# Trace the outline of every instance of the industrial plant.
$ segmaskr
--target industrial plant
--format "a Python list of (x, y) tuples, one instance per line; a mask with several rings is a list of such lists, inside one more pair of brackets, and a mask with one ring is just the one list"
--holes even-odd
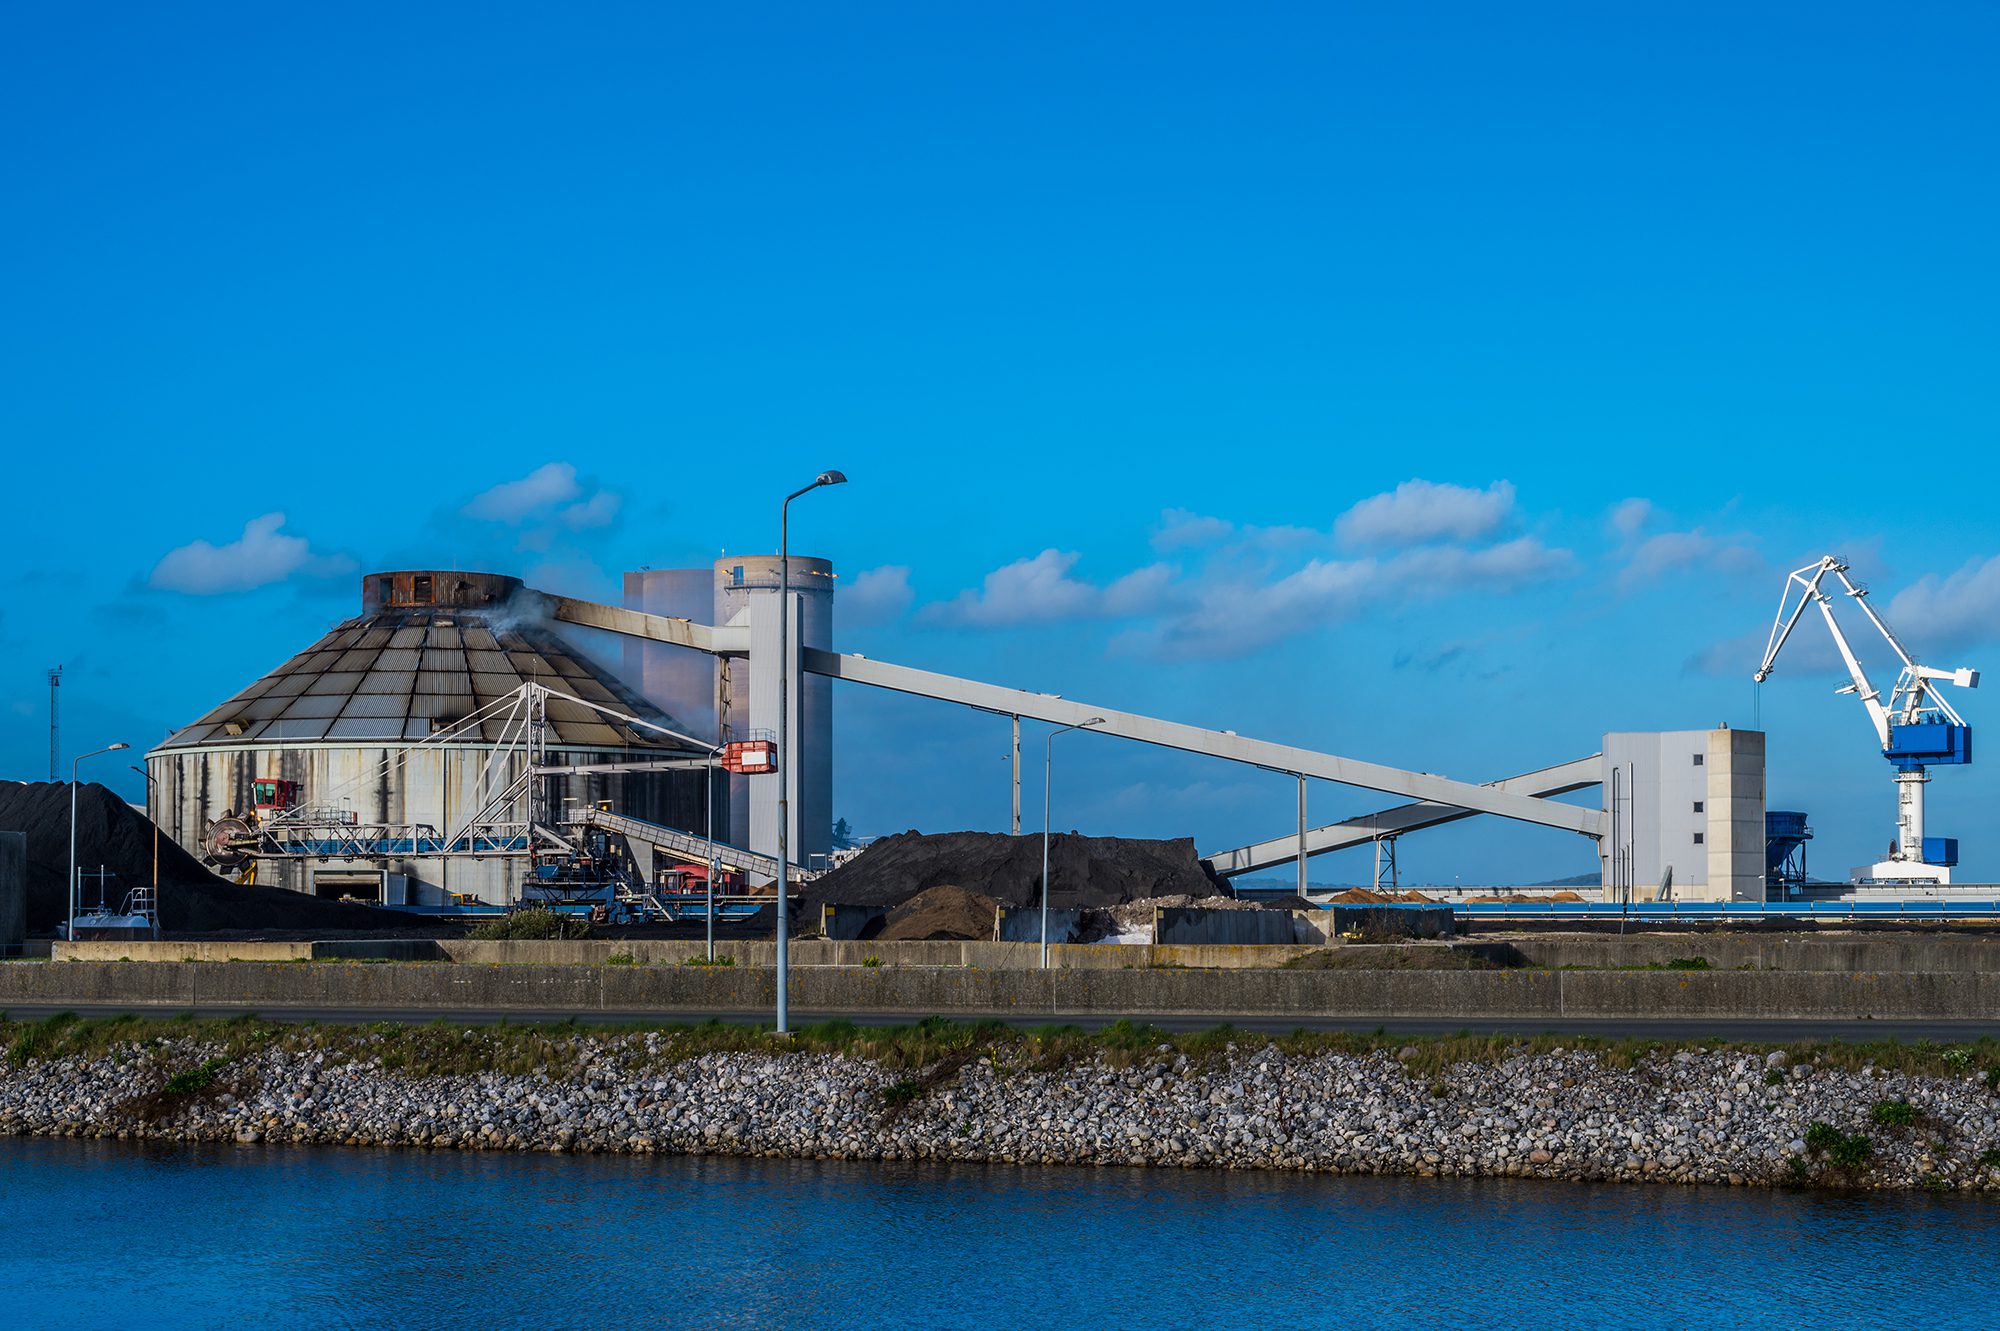
[[(1505, 817), (1592, 840), (1601, 864), (1599, 907), (1897, 899), (1948, 894), (1957, 841), (1926, 834), (1923, 796), (1929, 768), (1970, 762), (1970, 727), (1939, 690), (1976, 687), (1978, 671), (1921, 666), (1875, 611), (1843, 562), (1830, 556), (1791, 575), (1756, 681), (1763, 683), (1810, 606), (1819, 609), (1896, 779), (1896, 835), (1886, 858), (1832, 884), (1806, 875), (1807, 814), (1766, 808), (1765, 734), (1751, 728), (1605, 734), (1599, 752), (1501, 780), (1464, 781), (894, 664), (836, 650), (836, 570), (823, 558), (728, 556), (705, 568), (631, 571), (619, 607), (543, 593), (508, 575), (420, 569), (370, 573), (362, 579), (360, 613), (173, 733), (147, 756), (150, 814), (174, 841), (240, 883), (432, 913), (550, 903), (634, 920), (747, 915), (768, 904), (781, 876), (795, 884), (831, 867), (835, 680), (958, 703), (1014, 722), (1014, 807), (1019, 810), (1021, 721), (1084, 729), (1292, 775), (1299, 792), (1296, 826), (1255, 844), (1204, 851), (1201, 864), (1219, 882), (1294, 864), (1302, 897), (1311, 856), (1372, 846), (1378, 887), (1393, 884), (1399, 838), (1475, 816)], [(1857, 607), (1902, 663), (1886, 702), (1869, 679), (1833, 612), (1836, 594)], [(1308, 781), (1376, 790), (1398, 801), (1366, 815), (1320, 824), (1308, 817)], [(593, 660), (563, 630), (612, 645)], [(1594, 808), (1560, 798), (1597, 787)]]

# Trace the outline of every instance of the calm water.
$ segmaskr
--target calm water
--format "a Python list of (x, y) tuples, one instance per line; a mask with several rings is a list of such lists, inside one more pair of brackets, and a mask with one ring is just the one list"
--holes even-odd
[(2000, 1204), (1980, 1201), (1473, 1181), (1348, 1179), (1134, 1170), (1078, 1170), (179, 1147), (0, 1139), (0, 1325), (11, 1327), (480, 1327), (718, 1326), (893, 1327), (1227, 1326), (1236, 1329), (1334, 1325), (1679, 1326), (1698, 1316), (1720, 1327), (1868, 1325), (1989, 1326), (2000, 1320)]

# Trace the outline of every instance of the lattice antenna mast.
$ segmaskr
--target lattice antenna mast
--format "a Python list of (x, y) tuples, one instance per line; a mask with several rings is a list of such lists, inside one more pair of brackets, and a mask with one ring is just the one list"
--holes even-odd
[(58, 693), (63, 668), (59, 665), (46, 670), (50, 693), (49, 782), (58, 781), (59, 767), (59, 728)]

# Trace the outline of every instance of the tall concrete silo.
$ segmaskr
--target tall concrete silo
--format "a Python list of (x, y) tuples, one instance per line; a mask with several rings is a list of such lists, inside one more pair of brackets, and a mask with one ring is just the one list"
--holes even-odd
[[(573, 647), (540, 614), (516, 577), (443, 570), (370, 573), (363, 581), (362, 615), (336, 624), (318, 641), (167, 738), (147, 755), (150, 815), (184, 848), (201, 855), (210, 824), (264, 807), (272, 794), (361, 825), (395, 828), (423, 824), (449, 834), (481, 807), (484, 792), (507, 789), (523, 774), (525, 751), (500, 749), (507, 728), (501, 704), (529, 681), (673, 730), (686, 728)], [(409, 883), (412, 904), (443, 901), (449, 893), (471, 893), (492, 904), (518, 899), (523, 857), (286, 858), (258, 862), (258, 883), (327, 895), (368, 895), (367, 881)], [(703, 771), (616, 772), (546, 777), (551, 813), (567, 800), (609, 800), (620, 813), (698, 831), (704, 815)], [(551, 698), (546, 711), (546, 744), (551, 760), (566, 765), (605, 764), (683, 751), (662, 736), (572, 702)]]
[[(750, 659), (738, 657), (720, 661), (705, 654), (662, 644), (641, 644), (627, 658), (628, 672), (652, 703), (676, 715), (688, 715), (695, 697), (709, 697), (708, 725), (693, 732), (722, 741), (750, 738), (776, 724), (753, 699)], [(640, 570), (625, 575), (625, 603), (628, 608), (719, 626), (751, 622), (754, 601), (763, 597), (774, 609), (780, 580), (780, 558), (776, 554), (719, 558), (710, 570)], [(798, 681), (799, 707), (790, 724), (793, 743), (792, 858), (808, 866), (831, 851), (833, 813), (832, 750), (832, 681), (803, 674)], [(832, 650), (835, 574), (830, 561), (807, 556), (790, 556), (790, 579), (799, 609), (798, 647)], [(776, 853), (776, 786), (770, 778), (737, 776), (728, 781), (729, 843), (764, 853)]]

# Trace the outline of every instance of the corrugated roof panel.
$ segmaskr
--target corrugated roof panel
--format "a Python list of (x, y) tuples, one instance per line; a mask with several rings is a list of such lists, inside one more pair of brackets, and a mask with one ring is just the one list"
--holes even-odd
[(332, 723), (327, 732), (327, 737), (331, 739), (400, 739), (403, 731), (403, 724), (400, 718), (389, 719), (369, 717), (357, 718), (344, 716)]
[(454, 650), (461, 650), (463, 643), (459, 630), (453, 625), (439, 622), (432, 625), (426, 643), (427, 648), (438, 648)]
[(413, 668), (396, 670), (379, 670), (368, 672), (355, 692), (364, 694), (406, 694), (412, 691), (417, 671)]
[(498, 643), (495, 635), (487, 625), (473, 622), (466, 622), (461, 625), (461, 633), (464, 647), (470, 650), (496, 650)]
[(409, 697), (409, 713), (414, 717), (463, 719), (473, 710), (472, 701), (469, 696), (418, 692)]
[(515, 670), (525, 679), (548, 678), (556, 673), (553, 667), (546, 658), (537, 652), (521, 649), (507, 651), (507, 655)]
[(471, 691), (469, 677), (461, 673), (429, 671), (418, 671), (416, 675), (412, 691), (417, 694), (449, 695), (460, 698), (469, 706), (473, 695)]
[(376, 624), (365, 629), (356, 640), (354, 645), (358, 647), (378, 650), (388, 645), (394, 631), (386, 625)]
[(545, 704), (545, 713), (550, 720), (555, 721), (596, 722), (600, 719), (598, 714), (592, 710), (579, 704), (556, 698), (549, 698)]
[(346, 700), (346, 694), (338, 695), (306, 695), (295, 699), (285, 708), (281, 719), (308, 718), (329, 719), (338, 716)]
[(355, 692), (363, 677), (362, 672), (342, 670), (329, 672), (314, 678), (306, 691), (310, 696), (336, 695), (345, 696)]
[(266, 696), (271, 697), (292, 697), (303, 693), (315, 676), (308, 674), (300, 673), (286, 676), (274, 681)]
[[(598, 681), (587, 676), (570, 681), (570, 691), (586, 701), (598, 702), (610, 705), (617, 705), (624, 701)], [(633, 710), (622, 706), (620, 710)]]
[(225, 725), (231, 721), (246, 718), (257, 720), (269, 719), (284, 715), (294, 700), (289, 698), (267, 698), (251, 701), (242, 705), (233, 715), (226, 715), (218, 719), (220, 723)]
[(378, 653), (374, 649), (358, 648), (351, 648), (342, 654), (336, 663), (334, 669), (340, 671), (364, 671), (374, 666)]
[(467, 664), (472, 671), (513, 675), (513, 668), (505, 653), (494, 650), (486, 650), (467, 648), (466, 653)]
[(424, 651), (419, 669), (426, 674), (444, 672), (462, 676), (468, 671), (464, 652), (456, 648), (442, 648), (427, 646)]
[(612, 726), (600, 723), (567, 723), (562, 728), (562, 742), (570, 744), (607, 744), (621, 747), (626, 739)]
[(373, 670), (382, 671), (412, 671), (418, 668), (422, 651), (412, 648), (393, 647), (385, 649), (378, 654)]
[(491, 673), (475, 672), (469, 676), (473, 689), (482, 702), (503, 697), (513, 693), (519, 688), (519, 679), (511, 673)]
[(424, 642), (425, 630), (420, 624), (395, 629), (391, 635), (390, 644), (391, 648), (410, 649), (420, 648)]
[(343, 718), (366, 717), (370, 718), (403, 717), (407, 710), (407, 695), (385, 694), (357, 694), (349, 697), (340, 714)]

